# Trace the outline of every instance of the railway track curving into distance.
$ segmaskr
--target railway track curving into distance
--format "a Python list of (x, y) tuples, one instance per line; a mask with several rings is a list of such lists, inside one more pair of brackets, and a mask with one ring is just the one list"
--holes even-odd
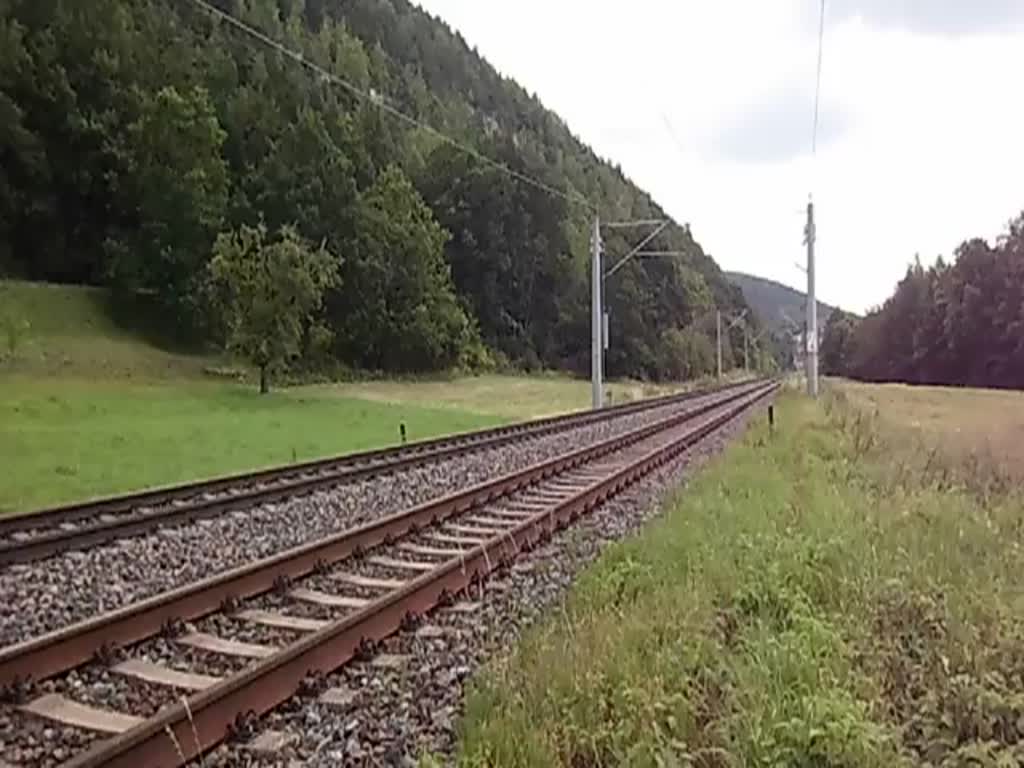
[[(72, 504), (0, 519), (0, 565), (31, 562), (66, 552), (218, 515), (304, 494), (335, 485), (359, 481), (525, 440), (684, 403), (719, 390), (698, 390), (604, 408), (534, 420), (398, 446), (355, 453)], [(724, 391), (747, 385), (741, 382), (724, 387)]]
[(248, 723), (296, 694), (319, 697), (323, 701), (346, 696), (344, 691), (318, 688), (318, 678), (356, 658), (387, 664), (394, 660), (375, 656), (375, 644), (400, 629), (420, 633), (432, 631), (428, 612), (473, 610), (466, 591), (554, 532), (698, 443), (776, 391), (774, 381), (733, 386), (646, 425), (385, 517), (0, 651), (0, 681), (7, 703), (0, 714), (23, 732), (60, 733), (60, 757), (74, 768), (101, 766), (179, 766), (245, 729)]

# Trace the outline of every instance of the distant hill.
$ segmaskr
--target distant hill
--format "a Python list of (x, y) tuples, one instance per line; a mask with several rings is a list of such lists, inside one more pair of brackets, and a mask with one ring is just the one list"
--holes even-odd
[[(737, 272), (725, 272), (727, 278), (741, 289), (747, 302), (763, 323), (773, 330), (782, 330), (792, 326), (786, 318), (802, 327), (805, 316), (806, 294), (783, 284), (763, 278)], [(818, 321), (819, 329), (823, 327), (836, 307), (818, 301)]]

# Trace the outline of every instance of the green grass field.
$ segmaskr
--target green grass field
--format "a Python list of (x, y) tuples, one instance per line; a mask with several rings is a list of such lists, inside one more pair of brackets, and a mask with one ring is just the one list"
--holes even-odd
[(701, 474), (671, 502), (667, 515), (635, 538), (616, 545), (578, 582), (564, 608), (476, 677), (467, 705), (458, 757), (462, 766), (879, 766), (1007, 766), (1024, 764), (1024, 504), (1015, 486), (996, 489), (982, 477), (956, 470), (894, 425), (862, 411), (842, 392), (817, 405), (791, 394), (780, 399), (774, 437), (761, 424)]
[(410, 440), (501, 424), (502, 417), (406, 404), (387, 404), (349, 398), (284, 391), (261, 397), (250, 388), (224, 383), (180, 382), (169, 384), (43, 379), (18, 375), (0, 378), (0, 464), (5, 468), (0, 486), (0, 511), (19, 512), (50, 504), (226, 473), (399, 443), (399, 423), (406, 423)]
[[(58, 503), (397, 443), (399, 423), (406, 422), (410, 439), (419, 439), (587, 407), (590, 399), (589, 383), (562, 376), (487, 376), (412, 382), (377, 381), (277, 389), (264, 398), (257, 395), (254, 385), (219, 376), (238, 365), (221, 357), (183, 354), (161, 349), (110, 321), (103, 292), (98, 289), (0, 281), (0, 321), (13, 317), (21, 327), (11, 351), (5, 333), (0, 343), (0, 514), (22, 512)], [(668, 389), (626, 382), (609, 384), (613, 403), (661, 394)]]

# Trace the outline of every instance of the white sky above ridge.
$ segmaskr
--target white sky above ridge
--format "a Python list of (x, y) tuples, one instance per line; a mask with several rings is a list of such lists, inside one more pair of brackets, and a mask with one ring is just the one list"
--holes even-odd
[(818, 225), (819, 299), (859, 312), (886, 299), (916, 252), (926, 264), (973, 236), (994, 239), (1024, 206), (1024, 0), (828, 0), (817, 159), (811, 163), (811, 141), (819, 2), (809, 0), (417, 0), (422, 7), (445, 20), (499, 70), (535, 94), (601, 155), (616, 163), (680, 222), (690, 222), (694, 235), (723, 268), (748, 272), (802, 288), (805, 278), (794, 264), (803, 261), (802, 229), (808, 192), (813, 189)]

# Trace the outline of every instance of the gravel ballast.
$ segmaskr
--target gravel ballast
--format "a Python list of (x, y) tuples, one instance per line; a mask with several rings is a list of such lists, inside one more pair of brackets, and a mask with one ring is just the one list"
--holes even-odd
[(260, 505), (216, 518), (182, 525), (80, 551), (74, 551), (34, 563), (11, 565), (0, 571), (0, 592), (6, 598), (0, 606), (0, 646), (17, 643), (96, 615), (377, 518), (651, 423), (668, 413), (696, 408), (708, 398), (697, 398), (687, 402), (485, 450), (392, 474), (337, 486), (281, 502)]
[(762, 404), (717, 431), (698, 445), (528, 553), (521, 554), (511, 568), (491, 576), (478, 593), (459, 597), (480, 602), (479, 608), (470, 614), (438, 609), (425, 619), (430, 637), (404, 631), (382, 643), (381, 653), (406, 655), (405, 663), (386, 669), (367, 661), (350, 664), (320, 682), (317, 690), (340, 689), (352, 692), (351, 700), (341, 705), (322, 703), (315, 694), (294, 698), (252, 725), (252, 737), (269, 730), (287, 735), (288, 746), (269, 755), (254, 751), (250, 742), (237, 741), (223, 745), (204, 759), (205, 768), (245, 766), (415, 766), (420, 755), (431, 754), (448, 763), (453, 754), (465, 683), (486, 661), (511, 649), (524, 629), (559, 607), (575, 577), (611, 543), (634, 533), (644, 524), (661, 513), (665, 498), (765, 410)]

